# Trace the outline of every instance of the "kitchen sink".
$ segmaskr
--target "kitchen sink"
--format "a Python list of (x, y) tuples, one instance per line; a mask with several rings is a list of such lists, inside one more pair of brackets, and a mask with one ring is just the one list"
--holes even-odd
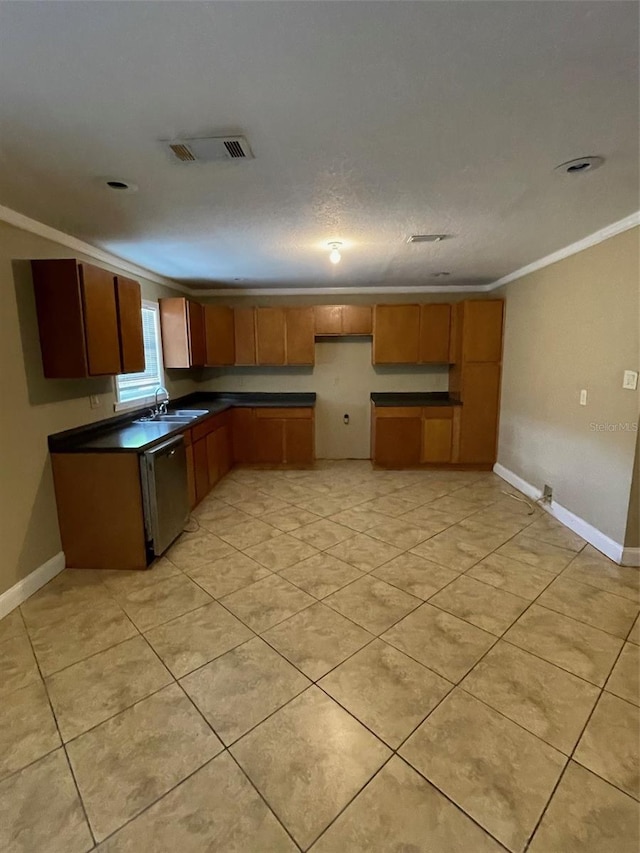
[(135, 423), (142, 423), (146, 424), (153, 423), (171, 423), (177, 425), (186, 424), (190, 423), (193, 419), (192, 417), (178, 416), (170, 414), (159, 415), (152, 418), (150, 417), (143, 417), (135, 421)]
[(209, 414), (209, 410), (192, 409), (176, 410), (168, 415), (174, 415), (178, 417), (182, 417), (192, 419), (205, 415)]

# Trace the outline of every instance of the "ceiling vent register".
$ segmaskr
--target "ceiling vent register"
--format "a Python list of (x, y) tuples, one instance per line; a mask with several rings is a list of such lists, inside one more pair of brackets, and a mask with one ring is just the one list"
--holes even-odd
[(190, 163), (199, 162), (203, 163), (230, 160), (254, 159), (254, 156), (246, 139), (242, 136), (230, 136), (228, 137), (212, 137), (162, 141), (163, 145), (173, 161), (177, 161), (181, 163)]

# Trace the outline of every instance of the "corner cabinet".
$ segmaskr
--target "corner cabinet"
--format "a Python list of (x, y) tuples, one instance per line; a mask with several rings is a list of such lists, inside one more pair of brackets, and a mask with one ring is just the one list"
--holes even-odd
[(75, 259), (51, 259), (31, 261), (44, 375), (48, 378), (77, 378), (138, 372), (144, 370), (145, 363), (142, 330), (142, 319), (140, 287), (137, 282)]

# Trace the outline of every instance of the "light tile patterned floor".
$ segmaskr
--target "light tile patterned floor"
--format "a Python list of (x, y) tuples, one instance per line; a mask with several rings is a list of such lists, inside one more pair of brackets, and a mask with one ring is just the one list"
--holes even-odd
[(309, 849), (316, 853), (486, 853), (508, 850), (514, 853), (638, 853), (639, 768), (640, 572), (618, 567), (537, 508), (532, 514), (516, 492), (492, 474), (455, 472), (382, 472), (365, 462), (319, 463), (315, 471), (233, 471), (195, 511), (199, 527), (181, 538), (148, 572), (66, 570), (0, 623), (0, 849), (5, 853), (80, 853), (95, 848), (106, 853), (203, 853), (276, 853)]

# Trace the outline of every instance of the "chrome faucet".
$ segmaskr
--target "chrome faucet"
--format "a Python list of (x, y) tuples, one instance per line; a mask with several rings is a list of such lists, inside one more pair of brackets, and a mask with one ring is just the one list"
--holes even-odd
[[(154, 395), (155, 399), (155, 403), (154, 416), (167, 413), (169, 398), (170, 400), (169, 393), (164, 386), (158, 386), (155, 391)], [(162, 392), (166, 395), (164, 400), (158, 405), (158, 394)]]

